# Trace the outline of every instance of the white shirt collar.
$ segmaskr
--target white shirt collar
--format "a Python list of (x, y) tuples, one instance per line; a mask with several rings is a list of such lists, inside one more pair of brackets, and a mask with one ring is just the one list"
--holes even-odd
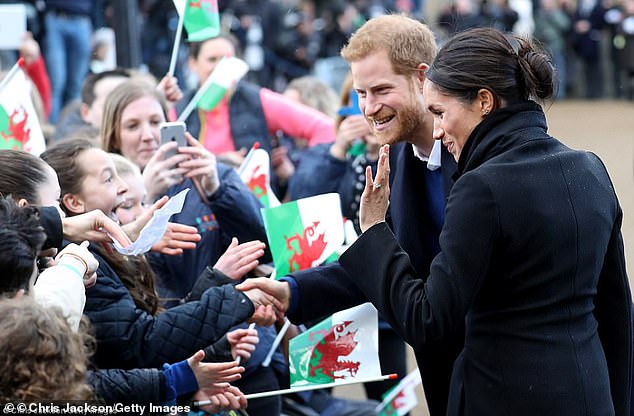
[(441, 140), (435, 140), (432, 150), (429, 156), (427, 156), (423, 153), (419, 147), (412, 145), (413, 151), (415, 156), (422, 161), (427, 163), (427, 167), (429, 171), (434, 171), (441, 167), (441, 149), (442, 147)]

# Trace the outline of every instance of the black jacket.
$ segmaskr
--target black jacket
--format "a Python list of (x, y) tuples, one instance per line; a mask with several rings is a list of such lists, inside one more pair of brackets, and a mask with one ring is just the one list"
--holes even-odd
[(631, 301), (620, 229), (622, 213), (606, 168), (595, 154), (571, 150), (547, 134), (545, 117), (539, 105), (528, 101), (496, 111), (476, 128), (463, 149), (458, 166), (459, 172), (447, 204), (445, 224), (440, 237), (441, 252), (432, 262), (430, 277), (423, 284), (385, 223), (370, 228), (339, 260), (349, 274), (366, 277), (355, 282), (389, 322), (414, 348), (418, 357), (429, 341), (444, 338), (466, 322), (465, 346), (456, 363), (452, 377), (448, 415), (629, 415), (632, 347), (630, 315)]
[(109, 404), (120, 403), (131, 403), (144, 404), (151, 403), (155, 405), (159, 405), (164, 403), (168, 400), (167, 395), (167, 389), (164, 376), (162, 371), (157, 369), (132, 369), (128, 370), (110, 369), (105, 370), (88, 371), (88, 382), (96, 396), (97, 399)]
[(158, 368), (164, 363), (178, 362), (189, 357), (198, 350), (206, 347), (222, 337), (231, 327), (248, 319), (254, 311), (253, 304), (246, 296), (229, 285), (210, 289), (204, 292), (200, 300), (187, 303), (167, 310), (155, 316), (150, 315), (136, 306), (130, 294), (116, 273), (99, 253), (91, 246), (91, 251), (99, 262), (97, 285), (88, 290), (84, 314), (88, 316), (94, 328), (97, 341), (97, 347), (94, 357), (95, 364), (101, 368), (139, 368), (151, 367)]

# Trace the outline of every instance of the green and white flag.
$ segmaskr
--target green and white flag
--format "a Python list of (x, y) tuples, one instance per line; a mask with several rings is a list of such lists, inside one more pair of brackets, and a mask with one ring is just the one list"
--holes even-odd
[[(230, 88), (234, 85), (248, 72), (249, 68), (246, 62), (240, 59), (233, 57), (224, 57), (217, 65), (179, 116), (177, 121), (185, 121), (193, 109), (197, 107), (205, 111), (210, 111), (220, 102)], [(200, 140), (204, 139), (201, 136)]]
[(310, 385), (347, 382), (353, 380), (382, 376), (378, 354), (378, 312), (370, 302), (355, 307), (333, 314), (332, 316), (291, 339), (289, 345), (289, 367), (291, 388)]
[(33, 105), (30, 94), (32, 86), (21, 69), (10, 74), (11, 78), (4, 82), (0, 95), (0, 149), (7, 149), (24, 150), (37, 156), (45, 150), (45, 141), (36, 112)]
[(255, 148), (250, 151), (239, 169), (239, 174), (242, 180), (266, 208), (277, 207), (280, 203), (270, 186), (270, 161), (268, 152), (260, 148)]
[(208, 111), (212, 110), (222, 99), (230, 88), (238, 82), (248, 71), (248, 66), (246, 62), (234, 57), (224, 57), (218, 64), (210, 75), (208, 79), (201, 87), (203, 94), (197, 102), (197, 107), (203, 110)]
[(383, 400), (379, 406), (374, 410), (380, 416), (402, 416), (406, 414), (415, 407), (418, 403), (415, 392), (416, 386), (422, 382), (419, 370), (415, 369), (398, 383), (398, 384), (388, 391), (382, 396)]
[(215, 37), (220, 33), (220, 19), (217, 0), (173, 0), (177, 11), (180, 16), (184, 14), (183, 19), (185, 28), (188, 34), (188, 41), (192, 42), (201, 41)]
[(319, 265), (335, 253), (343, 243), (344, 239), (343, 219), (340, 206), (340, 196), (336, 193), (329, 193), (285, 203), (277, 207), (265, 208), (261, 210), (268, 240), (275, 266), (276, 276), (280, 278), (293, 271), (303, 270)]

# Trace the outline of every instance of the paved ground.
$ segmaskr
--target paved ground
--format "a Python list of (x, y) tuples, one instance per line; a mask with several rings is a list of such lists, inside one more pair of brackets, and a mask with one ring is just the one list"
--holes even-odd
[[(553, 103), (546, 111), (551, 134), (572, 148), (589, 150), (599, 155), (607, 166), (617, 191), (624, 214), (622, 230), (625, 244), (628, 270), (634, 276), (634, 103), (615, 101), (565, 101)], [(335, 389), (335, 394), (343, 397), (364, 398), (363, 389), (359, 386), (348, 386)], [(411, 412), (412, 416), (424, 416), (428, 415), (422, 389), (418, 387), (419, 406)], [(415, 368), (416, 364), (410, 349), (408, 356), (409, 369)], [(634, 277), (629, 284), (634, 288)]]

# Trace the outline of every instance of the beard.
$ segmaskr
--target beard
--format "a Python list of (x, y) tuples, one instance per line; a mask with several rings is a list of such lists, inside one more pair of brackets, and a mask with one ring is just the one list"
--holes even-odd
[(387, 144), (392, 145), (404, 141), (409, 141), (415, 136), (421, 125), (424, 119), (424, 112), (422, 107), (417, 101), (413, 101), (402, 107), (394, 116), (396, 124), (389, 129), (384, 131), (377, 131), (373, 127), (373, 132), (377, 139), (377, 142), (382, 145)]

